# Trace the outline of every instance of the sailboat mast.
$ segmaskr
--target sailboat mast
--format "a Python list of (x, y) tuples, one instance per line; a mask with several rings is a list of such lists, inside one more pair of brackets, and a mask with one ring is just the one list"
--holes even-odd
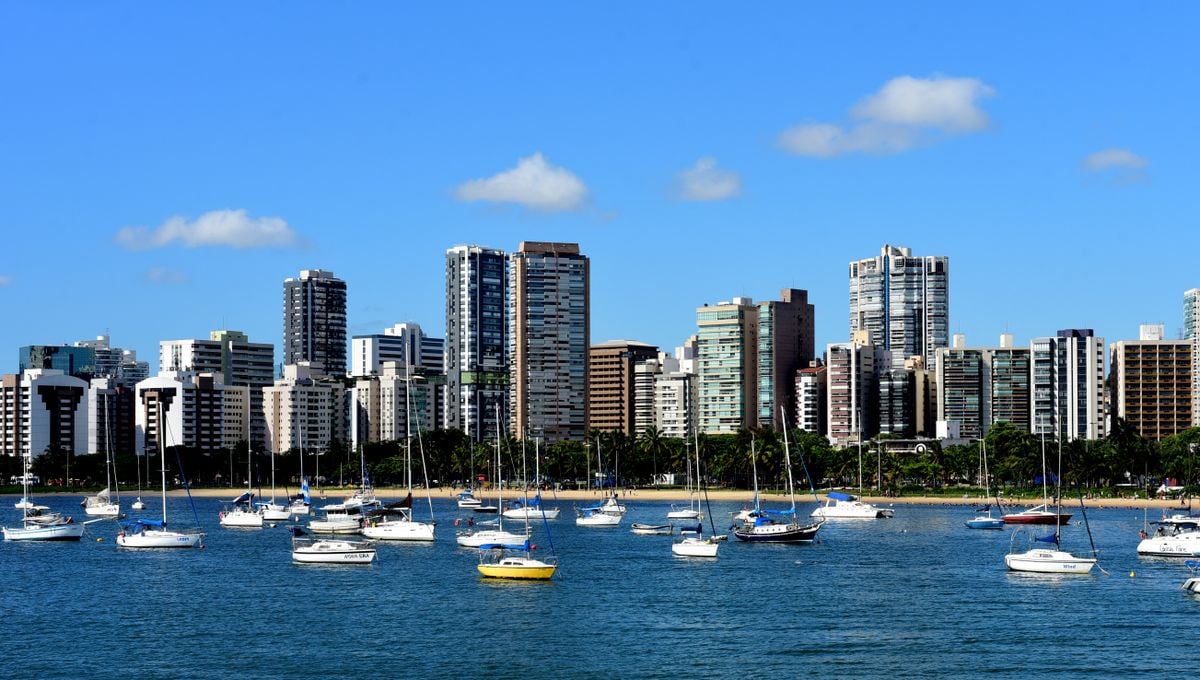
[(793, 519), (795, 516), (795, 512), (796, 506), (794, 494), (794, 487), (792, 470), (790, 458), (790, 448), (786, 416), (781, 405), (780, 409), (783, 420), (784, 432), (785, 458), (787, 474), (789, 493)]
[(156, 405), (159, 426), (158, 439), (160, 458), (160, 465), (162, 488), (162, 521), (165, 529), (167, 521), (167, 510), (165, 468), (165, 427), (162, 409), (163, 402), (160, 395)]

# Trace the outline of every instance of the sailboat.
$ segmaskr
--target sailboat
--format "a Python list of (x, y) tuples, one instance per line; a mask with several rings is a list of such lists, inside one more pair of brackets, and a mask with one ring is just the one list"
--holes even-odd
[[(363, 535), (371, 539), (427, 542), (435, 540), (435, 522), (433, 516), (432, 500), (429, 494), (429, 483), (419, 424), (416, 433), (422, 460), (422, 469), (429, 508), (430, 522), (421, 522), (414, 520), (413, 515), (411, 436), (411, 396), (410, 391), (411, 367), (409, 364), (405, 378), (406, 431), (406, 467), (407, 497), (399, 503), (392, 504), (381, 510), (372, 510), (367, 523), (362, 530)], [(371, 488), (364, 463), (363, 468), (364, 488)]]
[(251, 480), (252, 476), (250, 442), (247, 438), (247, 491), (233, 499), (231, 503), (232, 507), (219, 513), (219, 522), (222, 527), (259, 528), (263, 527), (264, 517), (262, 511), (254, 507), (253, 500), (254, 496), (251, 486)]
[(116, 517), (120, 515), (119, 492), (115, 501), (109, 492), (113, 487), (113, 464), (111, 450), (111, 430), (108, 425), (108, 419), (111, 408), (111, 400), (105, 405), (106, 477), (106, 486), (98, 493), (83, 500), (80, 505), (88, 516), (99, 517)]
[[(699, 473), (697, 469), (697, 484), (694, 489), (691, 485), (692, 480), (691, 467), (691, 459), (689, 455), (686, 459), (685, 472), (686, 476), (685, 483), (686, 490), (689, 496), (689, 503), (687, 507), (679, 507), (673, 504), (666, 516), (670, 520), (680, 519), (685, 520), (698, 520), (703, 519), (699, 506)], [(697, 468), (698, 466), (698, 450), (697, 452)]]
[[(1010, 553), (1005, 556), (1005, 563), (1009, 570), (1024, 572), (1056, 574), (1088, 574), (1098, 561), (1094, 558), (1079, 558), (1061, 549), (1061, 530), (1062, 520), (1056, 521), (1054, 533), (1044, 537), (1035, 537), (1034, 541), (1041, 543), (1053, 543), (1053, 548), (1032, 547), (1022, 552), (1015, 552), (1016, 537), (1024, 531), (1015, 531), (1010, 541)], [(1056, 481), (1056, 495), (1059, 505), (1055, 517), (1061, 518), (1061, 489), (1062, 449), (1060, 436), (1058, 459), (1058, 473)], [(1043, 434), (1042, 456), (1043, 478), (1045, 475), (1045, 451)]]
[[(482, 544), (480, 558), (477, 569), (484, 578), (523, 580), (551, 580), (557, 568), (557, 562), (549, 563), (533, 558), (529, 535), (531, 530), (529, 524), (530, 514), (526, 512), (524, 516), (525, 530), (525, 537), (518, 542), (508, 543), (495, 542)], [(523, 446), (522, 451), (522, 478), (527, 480), (526, 463)], [(549, 524), (543, 515), (543, 522), (549, 539)], [(524, 556), (510, 554), (513, 552), (524, 553)], [(526, 499), (528, 490), (526, 483)]]
[(1034, 507), (1019, 512), (1002, 515), (1002, 520), (1007, 524), (1059, 525), (1068, 523), (1072, 516), (1070, 513), (1062, 513), (1060, 506), (1056, 512), (1049, 509), (1051, 504), (1048, 495), (1048, 477), (1046, 473), (1045, 456), (1045, 434), (1043, 431), (1041, 440), (1042, 466), (1043, 503)]
[(301, 423), (298, 428), (298, 432), (300, 471), (301, 488), (299, 494), (294, 495), (289, 498), (289, 504), (287, 508), (289, 515), (296, 516), (306, 516), (310, 514), (311, 500), (309, 489), (308, 481), (304, 474), (304, 430), (305, 424)]
[[(695, 533), (683, 536), (680, 541), (672, 543), (672, 553), (677, 556), (715, 558), (718, 552), (719, 545), (716, 534), (715, 526), (711, 526), (712, 536), (704, 538), (702, 534), (702, 522)], [(697, 444), (695, 455), (696, 485), (697, 492), (696, 499), (697, 515), (699, 515), (699, 501), (698, 492), (701, 482), (699, 448)], [(691, 467), (690, 463), (687, 467)]]
[[(456, 539), (457, 544), (464, 547), (470, 547), (481, 548), (486, 545), (501, 546), (519, 545), (527, 541), (529, 528), (526, 521), (526, 532), (523, 536), (503, 530), (503, 515), (499, 515), (494, 525), (490, 522), (477, 524), (486, 528), (470, 528), (457, 534)], [(502, 496), (500, 442), (501, 419), (499, 415), (499, 407), (497, 404), (497, 426), (495, 456), (496, 460), (495, 475), (498, 493), (498, 503), (502, 504)]]
[(275, 454), (273, 446), (270, 454), (271, 462), (271, 497), (269, 502), (258, 503), (260, 513), (264, 521), (288, 521), (291, 517), (289, 507), (277, 502), (276, 495), (275, 464)]
[[(619, 473), (615, 473), (613, 483), (613, 493), (603, 503), (596, 503), (576, 509), (577, 517), (575, 523), (579, 526), (610, 527), (619, 525), (621, 520), (627, 509), (618, 499), (616, 488)], [(603, 470), (600, 442), (598, 438), (596, 442), (598, 467), (598, 487), (603, 488), (606, 479)]]
[[(557, 507), (547, 508), (543, 506), (539, 489), (532, 500), (528, 496), (528, 480), (524, 480), (526, 492), (524, 498), (513, 502), (513, 506), (503, 512), (503, 517), (511, 519), (558, 519), (561, 510)], [(535, 438), (535, 486), (540, 484), (540, 438)], [(522, 455), (524, 461), (525, 443), (522, 439)]]
[(751, 542), (793, 543), (803, 543), (812, 542), (824, 522), (823, 518), (812, 524), (802, 525), (797, 521), (797, 512), (794, 493), (794, 487), (790, 455), (790, 447), (785, 418), (784, 431), (785, 458), (790, 505), (788, 510), (764, 510), (760, 507), (753, 438), (751, 444), (751, 456), (753, 465), (755, 506), (750, 519), (733, 528), (734, 535), (741, 540)]
[(20, 527), (2, 527), (4, 541), (79, 541), (84, 531), (84, 524), (75, 524), (72, 517), (65, 517), (58, 513), (51, 513), (47, 507), (34, 505), (30, 499), (30, 484), (32, 477), (30, 470), (30, 454), (22, 453), (24, 472), (22, 477), (23, 499), (28, 502), (27, 506), (22, 508), (22, 519)]
[(979, 529), (996, 530), (1003, 529), (1004, 523), (1003, 519), (992, 517), (990, 499), (990, 481), (988, 471), (986, 444), (985, 438), (980, 440), (983, 479), (985, 483), (985, 506), (978, 511), (987, 515), (978, 515), (965, 523), (967, 527), (973, 529)]
[(202, 547), (203, 534), (200, 530), (176, 531), (168, 528), (167, 515), (165, 464), (165, 436), (164, 421), (161, 401), (156, 406), (158, 422), (156, 437), (159, 449), (162, 490), (162, 520), (156, 520), (141, 518), (121, 523), (122, 528), (117, 535), (117, 546), (135, 548), (185, 548)]
[[(143, 481), (141, 461), (136, 460), (137, 456), (135, 456), (135, 461), (137, 470), (138, 482), (138, 495), (135, 500), (131, 505), (131, 510), (145, 510), (146, 504), (142, 499), (140, 495), (143, 489)], [(148, 457), (144, 453), (141, 457), (146, 458), (147, 466), (145, 480), (149, 481), (149, 464)]]

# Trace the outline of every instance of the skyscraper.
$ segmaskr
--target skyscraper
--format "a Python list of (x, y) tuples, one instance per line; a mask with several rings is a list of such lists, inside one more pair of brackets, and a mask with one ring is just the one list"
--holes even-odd
[(1103, 437), (1106, 430), (1103, 409), (1104, 339), (1094, 336), (1092, 329), (1065, 329), (1057, 332), (1056, 336), (1032, 339), (1030, 347), (1032, 404), (1030, 427), (1033, 433), (1060, 436), (1066, 439), (1097, 439)]
[(698, 330), (697, 337), (696, 372), (698, 385), (697, 404), (697, 426), (700, 433), (733, 432), (757, 424), (759, 325), (759, 309), (750, 298), (735, 297), (732, 301), (703, 306), (696, 309)]
[(1139, 341), (1117, 341), (1112, 346), (1111, 374), (1114, 384), (1115, 415), (1123, 419), (1140, 434), (1147, 438), (1157, 440), (1177, 434), (1190, 426), (1192, 402), (1192, 341), (1188, 339), (1176, 340), (1163, 340), (1163, 326), (1142, 326)]
[(283, 289), (284, 364), (295, 364), (303, 360), (316, 365), (327, 375), (342, 376), (347, 373), (346, 317), (347, 287), (345, 282), (335, 277), (331, 271), (317, 270), (301, 270), (299, 277), (285, 279)]
[(1184, 338), (1192, 341), (1191, 360), (1191, 376), (1192, 380), (1191, 391), (1192, 398), (1191, 417), (1191, 426), (1200, 426), (1200, 288), (1192, 288), (1184, 292)]
[(906, 357), (918, 355), (924, 357), (927, 366), (934, 366), (937, 349), (948, 346), (949, 318), (949, 273), (948, 256), (913, 257), (909, 248), (884, 245), (880, 256), (849, 263), (849, 307), (850, 333), (861, 330), (866, 331), (872, 344), (885, 350), (893, 367), (899, 367)]
[(504, 251), (476, 246), (461, 245), (446, 250), (446, 317), (445, 350), (446, 400), (444, 418), (444, 427), (460, 429), (476, 442), (494, 440), (499, 426), (496, 419), (497, 404), (508, 405), (507, 309), (508, 281), (508, 262)]
[(834, 445), (845, 446), (853, 442), (865, 441), (878, 433), (878, 366), (884, 351), (874, 346), (865, 331), (858, 331), (851, 342), (830, 344), (826, 351), (826, 410), (827, 437)]
[(512, 416), (509, 429), (519, 435), (541, 436), (549, 443), (561, 440), (583, 440), (588, 425), (586, 408), (589, 340), (590, 334), (590, 263), (575, 243), (522, 242), (518, 251), (510, 259), (510, 336), (509, 347), (511, 388), (509, 398)]
[(808, 291), (796, 289), (782, 289), (779, 301), (766, 301), (758, 303), (757, 398), (758, 424), (763, 427), (782, 427), (781, 406), (788, 411), (788, 423), (795, 425), (798, 417), (794, 410), (796, 402), (796, 371), (808, 366), (814, 357), (815, 333), (814, 306), (808, 302)]
[[(593, 346), (589, 349), (588, 402), (588, 427), (608, 431), (620, 431), (627, 435), (636, 435), (635, 382), (635, 368), (638, 364), (657, 359), (658, 353), (657, 347), (636, 341), (624, 340), (613, 340)], [(648, 382), (650, 397), (650, 413), (653, 414), (653, 375)]]

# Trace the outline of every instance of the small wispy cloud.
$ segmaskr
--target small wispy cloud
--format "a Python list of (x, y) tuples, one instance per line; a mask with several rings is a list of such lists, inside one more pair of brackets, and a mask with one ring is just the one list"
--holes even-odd
[(715, 158), (703, 157), (697, 160), (693, 166), (679, 173), (677, 180), (678, 184), (677, 195), (682, 201), (718, 201), (735, 196), (740, 192), (742, 184), (740, 176), (736, 172), (719, 168)]
[(6, 287), (12, 283), (12, 277), (5, 275), (0, 275), (0, 287)]
[(858, 122), (847, 125), (821, 122), (803, 123), (784, 130), (778, 138), (778, 146), (791, 153), (804, 156), (827, 158), (849, 153), (892, 154), (929, 144), (948, 136), (967, 134), (987, 129), (991, 122), (981, 106), (982, 100), (995, 95), (995, 90), (978, 79), (935, 76), (928, 78), (917, 78), (905, 75), (891, 79), (876, 92), (862, 99), (850, 109), (850, 116)]
[(180, 272), (161, 267), (154, 267), (147, 271), (144, 278), (151, 283), (166, 285), (175, 285), (187, 283), (189, 279), (186, 275)]
[(548, 212), (557, 212), (577, 210), (585, 204), (588, 193), (586, 184), (567, 169), (550, 164), (540, 152), (518, 160), (516, 167), (486, 178), (471, 180), (457, 187), (454, 194), (459, 201), (474, 202), (513, 203), (530, 209)]
[(1148, 160), (1127, 149), (1119, 148), (1109, 148), (1086, 155), (1081, 164), (1086, 171), (1101, 172), (1114, 169), (1127, 170), (1142, 170), (1148, 166)]
[(180, 216), (174, 216), (153, 229), (137, 226), (125, 227), (119, 230), (114, 239), (117, 244), (129, 250), (143, 250), (178, 245), (189, 248), (202, 247), (228, 247), (238, 249), (269, 247), (288, 247), (297, 245), (297, 236), (284, 219), (279, 217), (252, 217), (243, 209), (231, 210), (217, 210), (204, 213), (192, 221)]

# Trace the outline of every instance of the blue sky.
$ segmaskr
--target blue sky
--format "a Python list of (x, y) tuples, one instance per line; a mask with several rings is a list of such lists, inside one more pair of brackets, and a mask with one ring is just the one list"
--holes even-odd
[(592, 260), (593, 342), (629, 337), (671, 348), (695, 331), (694, 308), (738, 295), (772, 299), (781, 287), (807, 288), (817, 309), (817, 345), (844, 340), (847, 332), (846, 264), (891, 243), (951, 258), (951, 327), (974, 344), (990, 344), (1006, 330), (1020, 342), (1067, 327), (1092, 327), (1109, 341), (1136, 338), (1138, 323), (1161, 322), (1173, 338), (1182, 324), (1182, 292), (1200, 284), (1195, 258), (1197, 107), (1194, 28), (1200, 12), (1194, 5), (870, 3), (847, 9), (810, 3), (472, 4), (430, 8), (398, 3), (29, 4), (0, 5), (0, 219), (6, 257), (0, 259), (0, 352), (9, 352), (8, 373), (20, 345), (70, 342), (103, 333), (154, 363), (159, 339), (201, 337), (217, 327), (244, 330), (254, 341), (281, 343), (281, 281), (305, 268), (330, 269), (349, 283), (350, 332), (369, 333), (408, 319), (442, 335), (444, 250), (464, 242), (514, 250), (521, 240), (577, 241)]

